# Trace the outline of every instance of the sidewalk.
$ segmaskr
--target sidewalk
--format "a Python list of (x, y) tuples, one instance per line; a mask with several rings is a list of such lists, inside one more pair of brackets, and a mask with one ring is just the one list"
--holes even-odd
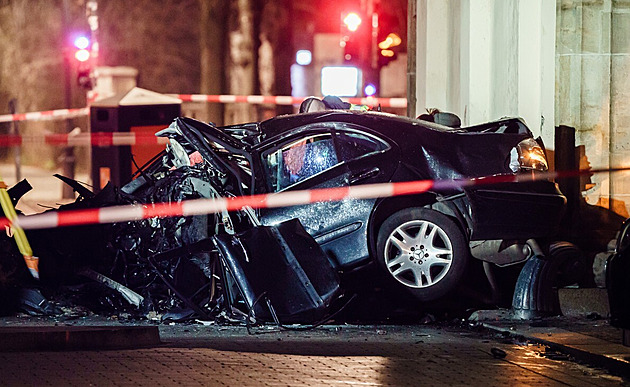
[[(98, 316), (79, 317), (63, 316), (59, 318), (21, 316), (0, 318), (0, 351), (41, 350), (74, 350), (78, 349), (93, 350), (152, 347), (175, 342), (186, 342), (194, 346), (210, 339), (241, 340), (248, 336), (244, 327), (194, 324), (160, 324), (156, 321), (128, 321)], [(622, 345), (622, 330), (611, 326), (607, 317), (597, 313), (538, 318), (531, 320), (512, 320), (508, 310), (475, 311), (469, 320), (468, 328), (474, 330), (481, 328), (494, 333), (495, 337), (515, 343), (535, 343), (548, 347), (551, 356), (565, 354), (580, 362), (607, 369), (616, 374), (630, 377), (630, 347)], [(419, 321), (413, 325), (390, 328), (386, 330), (442, 329), (452, 323), (438, 321), (424, 325)], [(304, 332), (305, 336), (331, 336), (322, 332), (336, 332), (337, 321), (321, 330)], [(605, 289), (593, 289), (586, 292), (580, 289), (580, 293), (596, 294), (589, 299), (597, 301)], [(580, 304), (580, 310), (593, 310), (584, 299), (575, 298)], [(359, 324), (353, 330), (346, 324), (343, 331), (364, 330)], [(565, 313), (570, 314), (572, 306), (564, 303)]]
[(563, 317), (558, 317), (529, 322), (500, 321), (484, 322), (483, 326), (487, 328), (517, 339), (525, 339), (532, 342), (547, 346), (552, 350), (569, 355), (578, 361), (604, 368), (621, 375), (630, 376), (630, 347), (622, 345), (622, 330), (610, 326), (607, 320), (598, 320), (590, 321), (582, 319)]
[(103, 351), (99, 350), (61, 351), (0, 352), (0, 370), (3, 386), (37, 385), (68, 386), (103, 385), (112, 386), (162, 386), (166, 385), (215, 386), (416, 386), (420, 384), (435, 386), (507, 386), (511, 385), (564, 386), (624, 386), (624, 379), (607, 371), (582, 365), (564, 358), (551, 358), (542, 346), (520, 344), (476, 330), (438, 325), (325, 325), (310, 331), (284, 331), (270, 330), (264, 334), (249, 335), (244, 327), (230, 327), (176, 324), (159, 326), (162, 344), (148, 348)]
[(517, 341), (527, 341), (547, 346), (553, 351), (557, 351), (570, 356), (578, 361), (605, 368), (621, 375), (630, 376), (630, 346), (623, 346), (623, 330), (610, 325), (609, 318), (606, 289), (561, 289), (560, 300), (563, 316), (549, 317), (530, 320), (513, 320), (509, 318), (509, 311), (478, 311), (471, 316), (471, 320), (478, 322), (484, 327)]

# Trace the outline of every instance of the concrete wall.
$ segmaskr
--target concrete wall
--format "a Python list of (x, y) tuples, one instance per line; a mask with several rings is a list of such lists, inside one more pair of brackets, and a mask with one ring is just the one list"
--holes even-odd
[[(630, 0), (557, 0), (556, 91), (556, 123), (576, 127), (576, 143), (582, 150), (581, 167), (604, 168), (630, 166), (630, 66)], [(610, 209), (627, 218), (630, 207), (630, 174), (626, 172), (594, 174), (582, 187), (584, 197), (588, 203)]]

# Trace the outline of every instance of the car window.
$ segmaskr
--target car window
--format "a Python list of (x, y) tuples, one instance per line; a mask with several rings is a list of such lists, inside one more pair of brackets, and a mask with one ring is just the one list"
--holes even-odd
[(263, 161), (268, 174), (269, 187), (273, 192), (277, 192), (326, 170), (338, 164), (338, 160), (331, 134), (319, 134), (302, 138), (296, 141), (290, 143), (277, 150), (263, 154)]
[(338, 140), (340, 157), (344, 161), (349, 161), (367, 155), (387, 149), (388, 145), (379, 140), (360, 133), (350, 132), (338, 132), (336, 135)]

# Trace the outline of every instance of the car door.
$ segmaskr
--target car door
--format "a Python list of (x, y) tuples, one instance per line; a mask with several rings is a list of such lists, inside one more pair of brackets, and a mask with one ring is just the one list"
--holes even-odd
[[(389, 182), (398, 165), (397, 148), (386, 139), (371, 134), (363, 128), (345, 123), (335, 133), (335, 138), (341, 157), (348, 171), (348, 178), (344, 184), (351, 186)], [(346, 205), (353, 210), (347, 217), (347, 223), (353, 225), (347, 229), (353, 231), (340, 235), (330, 234), (316, 239), (325, 246), (329, 245), (345, 266), (357, 265), (369, 259), (369, 249), (368, 245), (369, 235), (368, 222), (378, 198), (370, 199), (346, 199)]]
[[(262, 162), (265, 167), (269, 192), (279, 192), (287, 190), (304, 190), (339, 187), (385, 179), (380, 169), (369, 165), (368, 158), (384, 152), (389, 148), (388, 144), (372, 136), (350, 128), (345, 124), (320, 126), (316, 124), (260, 153)], [(298, 218), (306, 229), (338, 265), (345, 266), (354, 264), (369, 257), (367, 242), (367, 223), (375, 200), (363, 200), (347, 199), (340, 201), (327, 201), (288, 207), (260, 210), (261, 224), (272, 225), (293, 218)], [(352, 163), (362, 158), (363, 162), (356, 165)]]

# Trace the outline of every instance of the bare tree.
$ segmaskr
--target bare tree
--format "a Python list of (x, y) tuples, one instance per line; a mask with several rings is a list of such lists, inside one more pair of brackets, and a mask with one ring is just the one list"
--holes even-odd
[[(225, 62), (224, 55), (226, 45), (225, 30), (226, 27), (225, 18), (227, 14), (226, 9), (228, 4), (228, 0), (199, 0), (201, 13), (200, 28), (200, 63), (201, 69), (200, 90), (202, 94), (224, 94), (225, 75), (224, 66)], [(207, 114), (208, 120), (220, 125), (223, 123), (223, 119), (224, 109), (222, 104), (214, 103), (207, 105)]]
[[(288, 0), (265, 0), (262, 8), (259, 33), (260, 45), (258, 51), (258, 70), (260, 90), (261, 95), (291, 95), (290, 69), (293, 59), (291, 28), (291, 14), (292, 2)], [(293, 109), (289, 106), (268, 106), (260, 116), (265, 116), (288, 113)]]
[[(9, 111), (8, 102), (12, 99), (17, 100), (19, 112), (55, 109), (65, 107), (64, 75), (64, 56), (70, 55), (66, 45), (70, 40), (63, 32), (63, 0), (40, 1), (30, 0), (13, 0), (0, 3), (0, 85), (0, 114)], [(61, 149), (48, 147), (23, 147), (22, 159), (25, 164), (35, 164), (55, 168)], [(63, 122), (30, 122), (23, 123), (20, 127), (22, 134), (45, 131), (56, 132), (64, 132), (66, 127)], [(75, 0), (68, 11), (70, 15), (70, 24), (74, 27), (81, 26), (78, 17), (84, 14), (84, 9)], [(79, 107), (85, 105), (85, 96), (75, 93), (70, 96), (70, 107)], [(85, 126), (86, 119), (75, 121)]]
[[(228, 23), (228, 54), (226, 58), (227, 63), (228, 93), (236, 95), (250, 95), (254, 93), (255, 78), (254, 29), (254, 22), (252, 6), (252, 0), (230, 0)], [(255, 119), (255, 110), (250, 104), (233, 104), (225, 106), (225, 124), (236, 123), (251, 121)]]
[(139, 69), (138, 86), (162, 93), (195, 93), (199, 92), (200, 66), (199, 40), (200, 36), (200, 3), (196, 0), (136, 0), (132, 1), (118, 0), (99, 1), (99, 15), (100, 63), (106, 66), (130, 66)]

